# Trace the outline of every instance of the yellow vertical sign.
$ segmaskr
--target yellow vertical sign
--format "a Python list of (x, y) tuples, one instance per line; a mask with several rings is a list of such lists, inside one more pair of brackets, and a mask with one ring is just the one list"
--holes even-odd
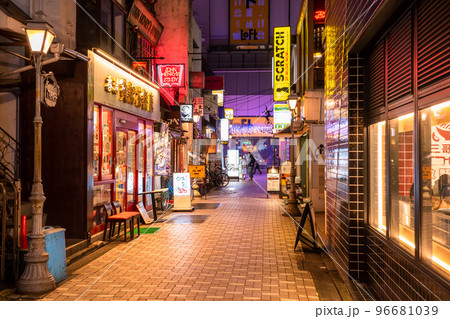
[(287, 100), (290, 93), (290, 27), (275, 27), (274, 30), (274, 66), (273, 64), (274, 72), (273, 70), (274, 78), (274, 101), (283, 101)]

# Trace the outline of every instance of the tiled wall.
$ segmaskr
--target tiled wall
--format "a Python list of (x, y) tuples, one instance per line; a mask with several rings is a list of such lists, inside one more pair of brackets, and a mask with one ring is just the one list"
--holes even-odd
[(348, 0), (346, 1), (326, 1), (326, 8), (328, 15), (325, 32), (326, 36), (325, 74), (326, 122), (326, 188), (327, 192), (326, 205), (327, 222), (326, 226), (328, 247), (339, 264), (355, 279), (362, 279), (364, 271), (364, 208), (363, 175), (363, 60), (358, 56), (348, 56), (349, 43), (354, 40), (371, 18), (375, 10), (383, 1), (364, 1)]
[(416, 266), (411, 260), (412, 257), (408, 259), (385, 243), (385, 242), (376, 232), (369, 230), (366, 237), (367, 257), (367, 269), (368, 285), (370, 289), (370, 293), (378, 300), (401, 300), (405, 301), (412, 300), (450, 300), (450, 293), (436, 281), (432, 279)]

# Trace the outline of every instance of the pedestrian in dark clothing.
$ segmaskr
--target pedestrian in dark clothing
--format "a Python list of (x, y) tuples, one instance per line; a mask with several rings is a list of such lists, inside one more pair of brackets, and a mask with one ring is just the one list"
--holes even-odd
[(252, 154), (250, 152), (249, 157), (250, 160), (248, 165), (249, 167), (249, 177), (251, 181), (253, 178), (253, 174), (254, 166), (256, 161)]
[(256, 161), (255, 164), (255, 166), (253, 174), (257, 173), (256, 172), (257, 169), (261, 175), (263, 173), (261, 172), (259, 163)]

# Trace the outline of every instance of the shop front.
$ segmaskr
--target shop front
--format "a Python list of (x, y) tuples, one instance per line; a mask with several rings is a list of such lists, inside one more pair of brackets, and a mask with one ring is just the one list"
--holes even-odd
[[(91, 75), (93, 94), (93, 114), (92, 118), (93, 146), (93, 210), (90, 222), (92, 235), (102, 230), (105, 217), (101, 208), (103, 204), (116, 200), (120, 202), (124, 210), (135, 210), (138, 203), (144, 200), (143, 196), (138, 194), (142, 192), (152, 190), (154, 186), (154, 178), (156, 166), (154, 167), (158, 141), (154, 141), (155, 135), (155, 123), (160, 121), (159, 93), (156, 85), (121, 64), (101, 51), (88, 52), (91, 59), (93, 74)], [(150, 199), (143, 201), (149, 210)]]

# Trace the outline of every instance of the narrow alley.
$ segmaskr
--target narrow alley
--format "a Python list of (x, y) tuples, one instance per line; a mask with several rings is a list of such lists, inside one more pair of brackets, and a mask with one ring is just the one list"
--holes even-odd
[(48, 301), (57, 300), (94, 300), (98, 301), (115, 300), (195, 300), (200, 301), (291, 300), (314, 301), (320, 298), (317, 292), (310, 272), (298, 269), (298, 263), (303, 257), (303, 252), (298, 248), (294, 251), (296, 228), (291, 218), (282, 215), (284, 204), (278, 199), (266, 198), (266, 192), (260, 187), (264, 182), (265, 175), (257, 175), (254, 181), (232, 182), (225, 189), (217, 189), (207, 195), (207, 199), (195, 199), (194, 204), (196, 209), (192, 212), (167, 213), (164, 217), (168, 219), (165, 223), (152, 225), (162, 229), (152, 234), (144, 234), (126, 243), (120, 238), (120, 244), (95, 260), (74, 272), (53, 291), (43, 299)]

